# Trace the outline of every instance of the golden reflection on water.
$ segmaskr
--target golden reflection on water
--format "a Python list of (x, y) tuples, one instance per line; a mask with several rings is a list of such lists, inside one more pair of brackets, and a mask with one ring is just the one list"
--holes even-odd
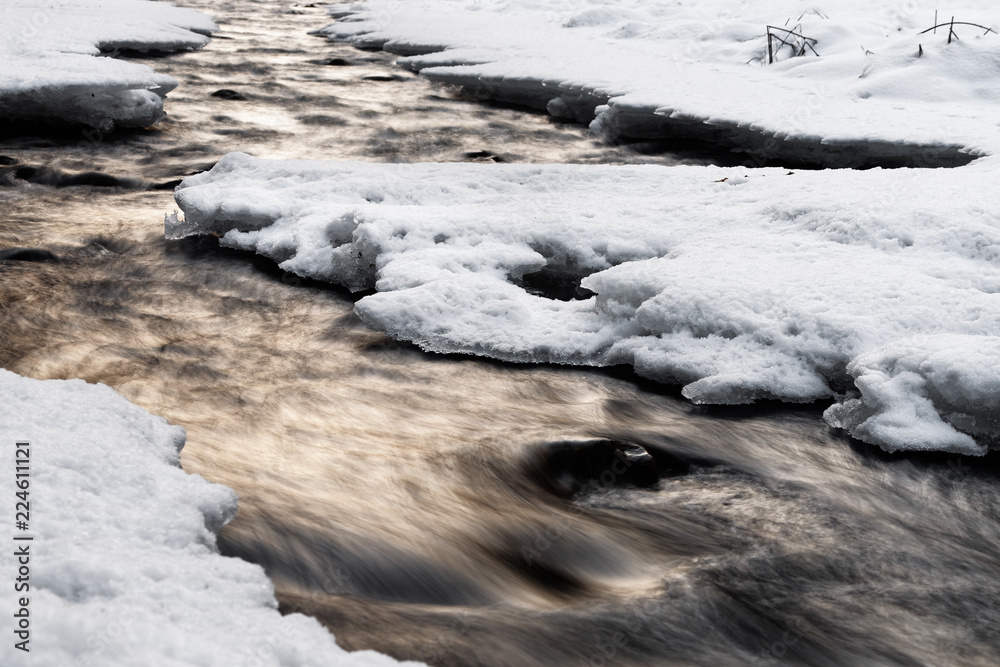
[[(990, 601), (998, 598), (992, 550), (1000, 534), (994, 481), (978, 475), (950, 476), (951, 466), (880, 459), (826, 433), (817, 410), (706, 410), (603, 373), (571, 368), (527, 367), (427, 355), (364, 327), (353, 314), (350, 295), (313, 285), (297, 285), (264, 262), (214, 247), (214, 241), (166, 242), (152, 216), (170, 206), (169, 194), (141, 192), (109, 194), (28, 186), (4, 197), (0, 236), (5, 244), (49, 247), (64, 258), (59, 264), (9, 262), (0, 265), (1, 364), (36, 379), (78, 377), (109, 384), (143, 407), (187, 428), (184, 469), (236, 489), (241, 512), (220, 538), (225, 551), (266, 565), (285, 609), (316, 614), (348, 648), (373, 648), (442, 665), (565, 665), (593, 654), (592, 636), (624, 631), (631, 642), (626, 664), (663, 664), (663, 655), (678, 655), (676, 664), (745, 664), (763, 647), (807, 621), (796, 650), (803, 664), (823, 664), (832, 637), (850, 635), (860, 655), (941, 656), (961, 645), (966, 664), (991, 664), (998, 644)], [(545, 442), (613, 437), (704, 461), (648, 490), (612, 487), (574, 500), (557, 497), (537, 481), (535, 461)], [(943, 629), (959, 633), (942, 641)]]
[[(1000, 596), (995, 555), (1000, 519), (994, 479), (954, 465), (878, 457), (827, 432), (816, 409), (705, 410), (611, 374), (570, 368), (526, 367), (427, 355), (364, 327), (353, 314), (350, 294), (298, 281), (251, 257), (217, 249), (212, 240), (169, 242), (162, 239), (162, 215), (174, 207), (170, 193), (20, 185), (0, 190), (0, 246), (48, 247), (63, 258), (59, 264), (0, 262), (0, 366), (40, 379), (78, 377), (111, 385), (139, 405), (187, 428), (184, 469), (236, 489), (241, 511), (219, 539), (225, 551), (265, 564), (285, 608), (316, 614), (349, 648), (373, 648), (442, 665), (551, 665), (593, 663), (618, 631), (628, 641), (616, 649), (615, 664), (770, 664), (781, 654), (795, 664), (996, 664), (1000, 642)], [(392, 57), (328, 44), (304, 33), (324, 22), (319, 8), (268, 3), (202, 3), (221, 16), (226, 34), (202, 52), (172, 56), (152, 64), (183, 81), (167, 100), (170, 116), (159, 129), (121, 135), (81, 147), (77, 139), (0, 139), (0, 152), (30, 164), (131, 175), (161, 183), (207, 167), (231, 149), (267, 156), (373, 160), (674, 161), (595, 145), (582, 131), (514, 110), (473, 105), (391, 67)], [(608, 488), (572, 500), (552, 494), (536, 476), (545, 442), (614, 438), (700, 461), (685, 473), (667, 476), (653, 489)], [(218, 88), (238, 89), (244, 102), (212, 98)], [(355, 63), (341, 68), (316, 64), (335, 55)]]

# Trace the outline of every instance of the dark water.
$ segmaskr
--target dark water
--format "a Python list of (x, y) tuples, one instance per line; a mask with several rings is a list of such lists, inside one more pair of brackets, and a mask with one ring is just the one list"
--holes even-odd
[(219, 538), (222, 551), (264, 564), (284, 610), (314, 614), (350, 649), (370, 648), (436, 665), (1000, 665), (1000, 503), (995, 459), (888, 456), (829, 432), (819, 417), (823, 406), (703, 409), (623, 373), (519, 366), (428, 355), (365, 328), (352, 313), (353, 296), (332, 287), (298, 280), (253, 257), (218, 249), (214, 240), (163, 241), (162, 215), (172, 209), (170, 182), (206, 168), (231, 149), (267, 156), (323, 159), (662, 163), (728, 160), (727, 153), (685, 144), (672, 154), (647, 154), (654, 146), (603, 146), (573, 127), (519, 109), (483, 106), (392, 66), (392, 56), (333, 45), (305, 33), (324, 24), (323, 8), (284, 2), (184, 2), (216, 14), (224, 31), (204, 51), (147, 60), (182, 83), (167, 99), (169, 117), (155, 129), (105, 136), (76, 129), (6, 128), (1, 148), (0, 246), (43, 248), (61, 261), (0, 261), (0, 365), (36, 378), (80, 377), (109, 384), (140, 405), (188, 429), (183, 467), (240, 493), (240, 514)]

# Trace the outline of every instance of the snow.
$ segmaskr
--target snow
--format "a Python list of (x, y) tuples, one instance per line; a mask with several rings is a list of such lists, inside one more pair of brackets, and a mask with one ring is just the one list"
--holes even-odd
[[(983, 365), (997, 366), (997, 169), (1000, 135), (996, 106), (1000, 98), (1000, 5), (961, 0), (944, 8), (918, 1), (884, 4), (844, 0), (819, 5), (792, 0), (758, 3), (709, 0), (373, 0), (330, 10), (336, 22), (318, 31), (331, 39), (399, 53), (401, 65), (486, 98), (525, 104), (585, 123), (602, 138), (688, 137), (712, 141), (746, 154), (746, 169), (564, 168), (347, 168), (370, 178), (368, 191), (348, 174), (326, 181), (324, 167), (252, 164), (238, 157), (177, 193), (192, 227), (226, 233), (225, 243), (270, 255), (290, 270), (378, 291), (356, 305), (365, 321), (431, 350), (473, 352), (510, 360), (600, 364), (631, 363), (641, 375), (684, 385), (684, 394), (697, 402), (808, 401), (837, 396), (826, 420), (886, 449), (938, 449), (979, 454), (996, 441), (996, 386), (981, 374)], [(570, 303), (542, 299), (518, 288), (519, 278), (544, 265), (551, 271), (577, 274), (596, 298)], [(784, 172), (757, 168), (773, 160), (827, 167), (933, 167), (967, 165), (955, 171)], [(210, 197), (207, 184), (239, 183), (254, 228), (229, 231), (238, 212), (224, 196)], [(237, 174), (266, 187), (261, 199), (283, 188), (309, 202), (276, 208), (259, 205)], [(780, 28), (793, 30), (801, 56), (773, 41), (774, 62), (769, 62), (768, 32), (785, 37)], [(313, 175), (321, 184), (296, 188), (276, 176), (288, 170)], [(926, 30), (951, 18), (991, 28), (962, 25)], [(323, 213), (336, 217), (323, 237)], [(448, 240), (427, 246), (434, 234)]]
[(115, 126), (144, 127), (154, 123), (163, 116), (163, 97), (178, 84), (171, 77), (155, 73), (150, 67), (100, 55), (122, 50), (164, 52), (200, 48), (208, 42), (208, 35), (218, 29), (208, 16), (196, 11), (150, 0), (11, 0), (4, 3), (4, 28), (0, 33), (0, 56), (5, 64), (0, 71), (0, 119), (37, 119), (84, 124), (106, 131)]
[(270, 582), (259, 566), (217, 554), (214, 533), (236, 513), (236, 498), (230, 489), (184, 473), (178, 462), (184, 431), (128, 402), (108, 387), (77, 380), (31, 380), (0, 369), (0, 440), (4, 445), (4, 474), (0, 476), (0, 493), (14, 506), (14, 442), (30, 441), (30, 531), (32, 542), (7, 542), (0, 563), (5, 582), (13, 582), (18, 574), (13, 547), (30, 543), (29, 606), (31, 635), (28, 655), (15, 648), (11, 631), (0, 646), (0, 664), (62, 667), (154, 665), (165, 667), (234, 665), (247, 666), (381, 666), (401, 664), (373, 652), (345, 653), (317, 621), (299, 614), (279, 615)]
[[(480, 354), (510, 361), (601, 365), (632, 364), (641, 375), (684, 386), (684, 396), (701, 403), (742, 403), (769, 398), (800, 402), (839, 397), (844, 403), (829, 413), (830, 421), (888, 449), (941, 449), (979, 454), (999, 429), (985, 416), (998, 399), (992, 384), (968, 373), (978, 367), (1000, 367), (1000, 206), (994, 157), (957, 169), (787, 171), (783, 169), (585, 165), (382, 164), (272, 161), (231, 153), (209, 172), (186, 178), (175, 194), (185, 217), (167, 218), (168, 237), (216, 233), (224, 246), (259, 252), (290, 272), (374, 292), (356, 303), (356, 311), (367, 324), (432, 351)], [(531, 292), (532, 275), (543, 269), (551, 275), (570, 276), (597, 296), (564, 302)], [(964, 365), (939, 350), (922, 362), (901, 343), (916, 336), (932, 336), (943, 345), (963, 341), (956, 351), (977, 350), (975, 365)], [(891, 426), (901, 410), (911, 408), (919, 418), (908, 430)], [(936, 410), (944, 422), (925, 432)]]
[(985, 450), (972, 436), (994, 445), (1000, 429), (1000, 363), (1000, 337), (941, 335), (915, 337), (894, 342), (855, 358), (848, 369), (863, 397), (845, 400), (828, 409), (826, 417), (830, 423), (849, 430), (856, 437), (869, 442), (889, 442), (892, 449), (935, 449), (980, 454)]
[[(759, 3), (706, 0), (374, 0), (332, 10), (338, 21), (320, 31), (330, 38), (408, 55), (399, 62), (431, 79), (461, 85), (483, 96), (530, 105), (591, 124), (593, 130), (610, 138), (682, 135), (718, 141), (746, 152), (755, 165), (771, 158), (844, 167), (902, 164), (925, 166), (961, 163), (976, 155), (996, 152), (1000, 143), (995, 109), (1000, 96), (1000, 36), (972, 26), (955, 26), (960, 39), (949, 44), (947, 28), (919, 35), (934, 24), (936, 4), (915, 1), (883, 4), (846, 0), (816, 4), (790, 0)], [(791, 58), (788, 48), (778, 50), (776, 63), (767, 65), (767, 26), (786, 27), (816, 40), (814, 54)], [(939, 22), (954, 19), (1000, 29), (1000, 7), (994, 3), (960, 1), (943, 7)]]

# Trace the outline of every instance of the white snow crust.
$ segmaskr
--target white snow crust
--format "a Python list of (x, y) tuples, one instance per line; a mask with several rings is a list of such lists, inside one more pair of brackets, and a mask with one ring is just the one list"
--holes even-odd
[[(701, 402), (744, 402), (766, 397), (798, 402), (839, 395), (826, 419), (888, 449), (938, 449), (977, 453), (996, 440), (996, 391), (964, 357), (997, 367), (996, 247), (998, 214), (996, 161), (952, 172), (783, 173), (765, 170), (550, 169), (518, 180), (505, 171), (421, 174), (450, 188), (493, 190), (495, 181), (518, 182), (513, 205), (481, 197), (463, 220), (458, 201), (440, 218), (433, 196), (415, 196), (422, 213), (399, 213), (362, 206), (354, 241), (360, 265), (351, 279), (342, 265), (343, 232), (332, 233), (332, 278), (350, 285), (373, 284), (380, 291), (357, 305), (366, 321), (431, 349), (476, 352), (508, 359), (592, 363), (631, 363), (645, 376), (685, 384), (684, 395)], [(919, 0), (878, 5), (862, 0), (746, 2), (705, 0), (373, 0), (330, 10), (337, 21), (320, 31), (331, 39), (402, 54), (401, 65), (487, 98), (526, 104), (585, 123), (604, 138), (687, 137), (709, 140), (747, 154), (750, 168), (774, 159), (832, 167), (955, 166), (1000, 150), (1000, 5), (962, 0), (944, 7)], [(311, 243), (312, 253), (327, 243), (290, 224), (291, 211), (269, 211), (274, 227), (226, 235), (227, 242), (283, 259), (288, 270), (317, 270), (316, 257), (291, 250)], [(582, 275), (596, 300), (569, 304), (540, 300), (510, 284), (540, 262)], [(441, 225), (449, 218), (466, 246), (459, 257), (445, 248), (416, 249), (416, 243), (370, 232), (367, 226), (391, 217)], [(774, 63), (768, 63), (768, 27), (787, 28), (814, 40), (801, 56), (773, 41)], [(952, 18), (993, 29), (958, 25), (923, 31)], [(494, 262), (488, 242), (503, 248)], [(404, 178), (385, 168), (383, 178)]]
[(3, 28), (0, 33), (0, 119), (41, 119), (89, 125), (105, 131), (117, 126), (144, 127), (154, 123), (163, 116), (163, 97), (178, 84), (173, 78), (155, 73), (150, 67), (100, 55), (120, 50), (137, 51), (172, 51), (200, 48), (209, 41), (207, 35), (218, 30), (209, 17), (197, 11), (150, 0), (9, 0), (3, 3)]
[[(844, 403), (829, 413), (830, 421), (888, 449), (938, 449), (977, 453), (998, 433), (996, 421), (985, 417), (999, 399), (995, 387), (971, 370), (1000, 367), (1000, 200), (993, 157), (959, 169), (836, 170), (806, 171), (706, 167), (333, 163), (267, 160), (231, 153), (209, 172), (186, 178), (175, 195), (186, 216), (167, 218), (167, 236), (219, 233), (225, 246), (259, 252), (296, 274), (377, 292), (360, 299), (355, 311), (370, 325), (432, 351), (480, 354), (511, 361), (602, 365), (631, 363), (642, 376), (684, 385), (683, 395), (702, 403), (743, 403), (766, 398), (802, 402), (840, 396)], [(597, 297), (562, 302), (522, 288), (523, 278), (544, 269), (551, 274), (575, 277)], [(924, 362), (902, 342), (914, 337), (936, 350)], [(906, 429), (891, 426), (904, 408), (917, 415)], [(958, 363), (970, 349), (976, 362)], [(849, 395), (855, 377), (861, 396)]]
[(891, 449), (931, 449), (984, 454), (984, 447), (977, 444), (973, 436), (991, 444), (996, 444), (1000, 421), (1000, 338), (941, 334), (916, 337), (895, 342), (859, 356), (848, 367), (862, 398), (848, 399), (829, 408), (825, 416), (831, 424), (848, 429), (858, 438), (875, 443), (889, 443)]
[[(949, 28), (918, 34), (934, 25), (935, 10), (940, 8), (939, 23), (952, 19), (1000, 29), (1000, 4), (965, 0), (943, 5), (922, 1), (875, 3), (861, 0), (740, 2), (727, 0), (373, 0), (330, 10), (340, 20), (319, 31), (332, 39), (407, 55), (399, 63), (435, 80), (461, 85), (487, 97), (531, 105), (590, 124), (595, 132), (611, 137), (690, 136), (726, 143), (760, 161), (773, 158), (851, 167), (903, 162), (912, 166), (935, 166), (970, 154), (997, 153), (1000, 122), (995, 110), (1000, 97), (1000, 35), (970, 26), (955, 26), (959, 39), (948, 43)], [(766, 65), (768, 25), (793, 29), (816, 40), (814, 53), (792, 58), (790, 48), (776, 49), (777, 63)]]
[[(31, 540), (30, 591), (15, 594), (29, 598), (31, 630), (30, 654), (14, 648), (15, 639), (9, 628), (0, 647), (0, 664), (43, 667), (128, 666), (184, 667), (337, 666), (371, 667), (401, 664), (375, 652), (346, 653), (336, 645), (333, 637), (314, 619), (299, 614), (279, 615), (271, 584), (259, 566), (218, 555), (214, 533), (236, 513), (236, 496), (227, 488), (184, 473), (178, 462), (185, 431), (135, 406), (108, 387), (77, 380), (34, 381), (0, 369), (0, 442), (4, 442), (4, 474), (0, 476), (0, 492), (8, 502), (9, 530), (13, 531), (14, 477), (14, 442), (30, 441), (30, 530)], [(14, 582), (18, 567), (9, 533), (0, 564), (5, 582)], [(9, 588), (3, 599), (13, 604), (15, 592)]]

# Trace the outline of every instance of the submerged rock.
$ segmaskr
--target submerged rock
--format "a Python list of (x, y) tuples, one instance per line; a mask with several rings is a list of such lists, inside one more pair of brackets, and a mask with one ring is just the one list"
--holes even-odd
[(229, 89), (221, 89), (212, 93), (211, 96), (222, 99), (236, 101), (246, 101), (247, 98), (242, 94), (237, 91)]
[(57, 262), (61, 260), (56, 254), (48, 250), (37, 248), (28, 248), (17, 247), (0, 250), (0, 261), (19, 261), (42, 262)]
[(545, 486), (558, 495), (568, 497), (581, 491), (626, 486), (645, 488), (655, 485), (661, 476), (656, 460), (639, 444), (603, 439), (581, 441), (567, 441), (548, 443), (539, 450), (536, 460), (531, 464)]

